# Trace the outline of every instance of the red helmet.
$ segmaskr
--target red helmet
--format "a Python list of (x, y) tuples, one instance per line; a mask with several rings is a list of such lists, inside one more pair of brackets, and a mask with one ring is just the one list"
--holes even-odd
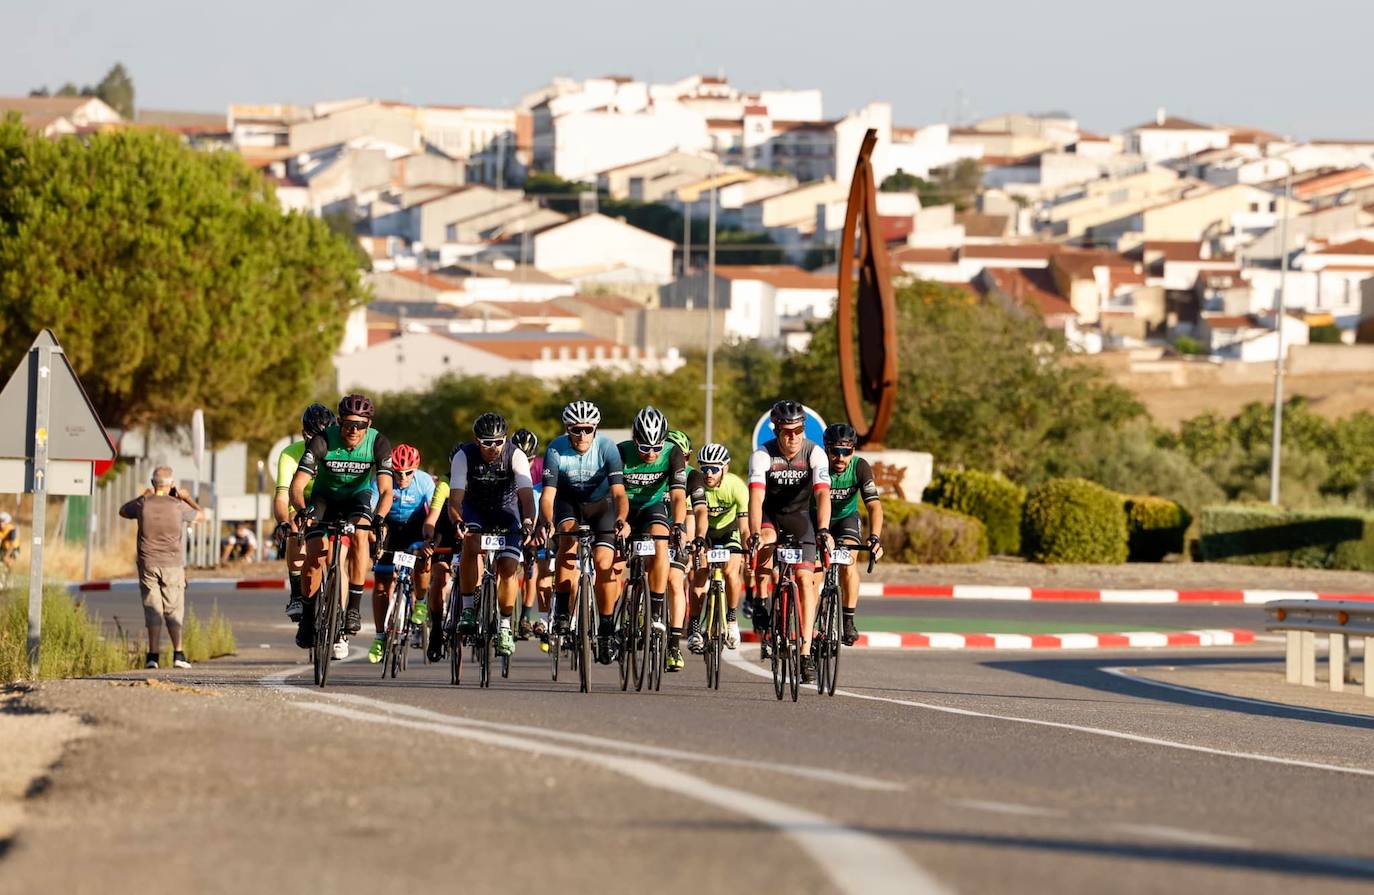
[(420, 463), (420, 452), (414, 447), (407, 444), (400, 444), (394, 447), (391, 456), (393, 467), (396, 471), (407, 471), (417, 469)]

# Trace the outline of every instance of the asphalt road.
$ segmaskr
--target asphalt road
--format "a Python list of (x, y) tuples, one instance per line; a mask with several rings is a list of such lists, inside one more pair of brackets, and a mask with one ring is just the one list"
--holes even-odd
[[(102, 802), (102, 768), (116, 759), (89, 745), (57, 771), (46, 803), (0, 862), (0, 879), (90, 889), (120, 866), (155, 868), (188, 840), (198, 843), (197, 862), (172, 861), (192, 891), (241, 890), (244, 885), (376, 892), (449, 886), (479, 891), (525, 891), (538, 885), (580, 892), (639, 887), (654, 891), (947, 892), (1370, 891), (1374, 875), (1369, 809), (1374, 791), (1374, 720), (1226, 701), (1161, 688), (1107, 672), (1108, 667), (1273, 659), (1273, 647), (1068, 653), (989, 651), (847, 651), (839, 695), (826, 699), (804, 689), (800, 703), (778, 702), (752, 648), (733, 656), (719, 692), (706, 692), (700, 663), (693, 659), (656, 694), (620, 693), (614, 666), (596, 668), (593, 694), (579, 695), (570, 675), (551, 683), (546, 658), (533, 643), (520, 643), (511, 676), (486, 690), (448, 685), (447, 669), (415, 664), (394, 682), (355, 653), (320, 691), (300, 672), (278, 593), (229, 590), (192, 597), (199, 613), (215, 602), (236, 626), (241, 657), (200, 667), (175, 679), (223, 695), (157, 719), (183, 737), (185, 761), (134, 802)], [(1127, 606), (885, 601), (864, 604), (886, 614), (1102, 621), (1102, 628), (1258, 626), (1257, 607)], [(80, 691), (56, 689), (51, 707), (110, 715), (113, 734), (137, 749), (137, 724), (123, 701), (155, 699), (112, 689), (93, 708)], [(67, 846), (108, 828), (103, 815), (152, 825), (105, 847), (99, 870), (53, 859)], [(137, 621), (136, 596), (92, 593), (88, 602), (107, 618), (116, 605)]]

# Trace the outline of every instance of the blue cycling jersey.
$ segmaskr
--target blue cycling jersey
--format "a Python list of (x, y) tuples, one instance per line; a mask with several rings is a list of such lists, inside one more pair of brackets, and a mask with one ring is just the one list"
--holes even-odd
[(618, 446), (609, 436), (598, 434), (586, 454), (577, 453), (568, 436), (564, 434), (550, 442), (544, 457), (543, 486), (556, 488), (560, 498), (572, 502), (590, 503), (604, 499), (612, 484), (623, 484), (623, 465)]
[[(386, 517), (389, 522), (403, 523), (409, 520), (417, 513), (427, 513), (432, 502), (436, 487), (436, 483), (432, 476), (422, 470), (417, 470), (411, 477), (410, 481), (404, 488), (393, 485), (393, 498), (391, 507)], [(378, 497), (375, 481), (370, 487), (372, 504), (375, 509)]]

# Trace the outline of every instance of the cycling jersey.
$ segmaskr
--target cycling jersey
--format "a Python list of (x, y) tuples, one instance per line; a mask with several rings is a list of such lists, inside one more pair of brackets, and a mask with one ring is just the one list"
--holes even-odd
[(700, 470), (689, 465), (687, 469), (686, 489), (689, 506), (693, 508), (706, 505), (705, 493), (706, 489), (704, 476)]
[(542, 492), (543, 486), (543, 481), (544, 459), (543, 455), (532, 457), (529, 458), (530, 466), (530, 472), (534, 494), (537, 498)]
[(553, 440), (547, 448), (544, 461), (543, 486), (557, 489), (559, 498), (569, 502), (594, 503), (606, 497), (612, 485), (624, 485), (623, 468), (620, 453), (615, 443), (607, 436), (598, 434), (585, 454), (577, 452), (568, 436), (564, 434)]
[[(437, 486), (432, 476), (422, 470), (416, 470), (407, 486), (394, 485), (392, 492), (392, 504), (386, 518), (391, 525), (403, 524), (417, 517), (422, 521), (436, 502)], [(379, 497), (375, 482), (368, 486), (374, 507)]]
[[(284, 448), (279, 455), (277, 467), (276, 482), (276, 488), (278, 492), (288, 491), (306, 446), (305, 440), (301, 440), (293, 443)], [(306, 483), (304, 494), (308, 501), (312, 494), (314, 485), (314, 478)]]
[(392, 476), (391, 446), (389, 440), (375, 429), (369, 428), (357, 446), (351, 449), (344, 445), (339, 427), (335, 424), (307, 442), (298, 468), (306, 472), (314, 479), (316, 495), (328, 498), (354, 496), (367, 492), (374, 476)]
[(751, 455), (748, 470), (749, 488), (764, 490), (763, 511), (771, 517), (808, 513), (812, 498), (812, 491), (830, 485), (828, 460), (822, 447), (809, 439), (805, 439), (796, 455), (790, 460), (784, 457), (777, 439), (769, 441)]
[(624, 441), (618, 446), (619, 454), (623, 467), (623, 481), (632, 512), (654, 504), (662, 504), (670, 490), (686, 490), (686, 461), (677, 445), (665, 445), (653, 461), (644, 460), (634, 441)]
[(838, 473), (831, 470), (830, 495), (831, 519), (838, 519), (857, 514), (860, 497), (865, 504), (879, 499), (878, 489), (870, 465), (866, 459), (857, 456), (852, 458), (850, 463), (844, 472)]
[(7, 523), (0, 526), (0, 544), (7, 544), (12, 541), (16, 546), (20, 535), (19, 534), (18, 526), (12, 523)]
[(471, 514), (514, 516), (518, 521), (519, 506), (517, 494), (519, 489), (532, 487), (528, 457), (508, 440), (496, 459), (488, 463), (482, 456), (481, 449), (476, 443), (466, 443), (453, 455), (450, 472), (450, 489), (464, 492), (461, 510), (465, 519)]
[(737, 530), (739, 517), (748, 514), (748, 492), (744, 481), (733, 473), (725, 473), (719, 485), (714, 488), (707, 487), (704, 492), (704, 496), (708, 510), (708, 528), (711, 533), (727, 532)]

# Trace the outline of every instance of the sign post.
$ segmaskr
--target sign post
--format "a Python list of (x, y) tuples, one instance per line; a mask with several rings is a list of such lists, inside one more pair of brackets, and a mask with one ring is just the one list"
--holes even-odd
[(94, 487), (94, 461), (114, 460), (114, 447), (57, 340), (49, 330), (43, 330), (0, 392), (0, 419), (19, 424), (0, 427), (0, 492), (34, 494), (33, 506), (27, 646), (31, 677), (37, 678), (40, 665), (44, 547), (46, 530), (46, 500), (49, 495), (92, 494)]

